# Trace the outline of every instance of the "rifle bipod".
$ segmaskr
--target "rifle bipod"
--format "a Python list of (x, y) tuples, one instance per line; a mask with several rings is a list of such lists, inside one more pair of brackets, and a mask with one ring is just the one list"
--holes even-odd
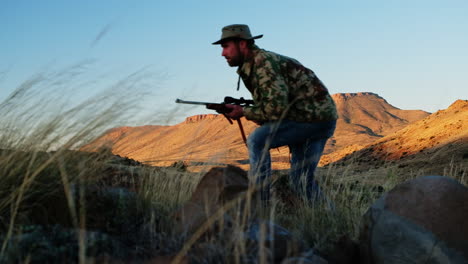
[[(241, 121), (239, 117), (238, 119), (236, 119), (239, 129), (241, 133), (242, 138), (246, 146), (247, 146), (247, 141), (244, 129), (243, 128), (242, 122)], [(232, 120), (227, 115), (223, 113), (224, 117), (228, 120), (231, 125), (233, 124)]]

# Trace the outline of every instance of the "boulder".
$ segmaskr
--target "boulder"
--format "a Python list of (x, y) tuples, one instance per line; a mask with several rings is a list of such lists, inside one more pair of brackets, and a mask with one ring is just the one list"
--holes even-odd
[[(175, 256), (158, 256), (144, 262), (142, 263), (147, 264), (173, 264), (176, 258)], [(182, 264), (186, 264), (190, 263), (188, 257), (184, 256), (176, 263)]]
[[(246, 240), (248, 247), (253, 251), (259, 254), (263, 251), (266, 263), (281, 263), (288, 258), (298, 257), (302, 252), (307, 250), (306, 243), (297, 238), (286, 229), (270, 221), (260, 220), (256, 220), (249, 224), (248, 228), (241, 237)], [(306, 259), (304, 256), (300, 259)], [(294, 263), (293, 261), (288, 263)]]
[[(122, 259), (127, 259), (132, 258), (134, 249), (122, 242), (117, 238), (101, 232), (85, 231), (75, 228), (65, 228), (59, 225), (43, 226), (39, 225), (22, 226), (22, 233), (16, 234), (8, 238), (5, 249), (0, 256), (0, 263), (77, 263), (79, 255), (79, 244), (78, 237), (83, 236), (85, 240), (86, 256), (91, 259), (98, 259), (107, 258), (111, 255), (115, 260)], [(0, 242), (5, 242), (6, 237), (2, 234), (0, 237)], [(89, 262), (92, 263), (117, 263), (107, 261)]]
[(330, 263), (319, 256), (315, 255), (312, 256), (302, 257), (296, 257), (288, 258), (281, 262), (281, 264), (326, 264)]
[[(129, 234), (135, 234), (135, 231), (139, 229), (143, 221), (145, 212), (141, 208), (142, 201), (139, 198), (136, 193), (124, 188), (101, 186), (95, 184), (79, 186), (74, 184), (70, 186), (70, 195), (72, 196), (75, 209), (75, 221), (70, 210), (67, 197), (64, 192), (57, 192), (57, 194), (46, 196), (37, 202), (30, 210), (29, 216), (32, 224), (47, 225), (60, 225), (64, 227), (75, 227), (74, 222), (79, 222), (82, 217), (81, 210), (83, 210), (87, 229), (104, 232), (112, 235)], [(84, 195), (84, 197), (79, 196)]]
[(204, 175), (196, 188), (189, 201), (187, 202), (178, 210), (174, 214), (176, 222), (176, 231), (181, 232), (191, 232), (195, 230), (228, 201), (235, 198), (248, 189), (249, 184), (247, 174), (244, 170), (234, 166), (228, 166), (226, 167), (217, 167), (213, 168)]
[(324, 258), (328, 260), (330, 263), (339, 264), (360, 263), (359, 249), (359, 245), (355, 240), (351, 239), (349, 235), (342, 235), (337, 241), (333, 242), (330, 252), (324, 253)]
[(468, 218), (468, 188), (450, 178), (439, 176), (426, 176), (404, 182), (398, 185), (374, 203), (364, 216), (360, 233), (360, 247), (362, 263), (468, 263), (468, 226), (466, 222)]

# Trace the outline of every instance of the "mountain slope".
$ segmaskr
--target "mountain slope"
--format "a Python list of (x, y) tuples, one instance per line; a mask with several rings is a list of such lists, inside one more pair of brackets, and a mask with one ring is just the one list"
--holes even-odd
[(378, 140), (366, 147), (351, 154), (339, 156), (338, 152), (333, 154), (337, 155), (332, 161), (342, 158), (338, 163), (347, 163), (351, 162), (358, 163), (369, 166), (383, 161), (391, 163), (398, 161), (399, 167), (422, 168), (431, 168), (434, 173), (443, 174), (442, 168), (448, 164), (463, 164), (468, 165), (468, 100), (458, 100), (445, 110), (441, 110), (398, 131), (388, 135)]
[[(221, 115), (212, 115), (189, 116), (183, 123), (172, 126), (158, 126), (124, 127), (112, 129), (81, 149), (87, 151), (94, 151), (105, 146), (111, 149), (113, 153), (153, 165), (166, 166), (181, 160), (193, 163), (229, 163), (246, 167), (248, 155), (236, 123), (232, 125)], [(337, 94), (333, 95), (340, 116), (335, 133), (326, 146), (325, 153), (330, 153), (354, 144), (354, 148), (358, 149), (388, 134), (404, 127), (410, 123), (429, 115), (429, 113), (418, 110), (401, 110), (392, 106), (379, 96), (372, 93), (354, 93), (352, 94)], [(289, 152), (286, 147), (271, 151), (276, 168), (282, 168), (288, 165)], [(242, 119), (243, 126), (247, 135), (251, 133), (257, 126), (255, 123)]]
[(417, 120), (419, 120), (429, 115), (429, 113), (419, 110), (401, 110), (389, 104), (386, 100), (374, 93), (347, 93), (343, 94), (334, 94), (332, 96), (337, 106), (339, 117), (337, 124), (337, 129), (334, 136), (331, 140), (336, 142), (333, 148), (325, 153), (329, 153), (351, 145), (358, 145), (362, 146), (400, 129)]
[[(103, 147), (111, 148), (112, 152), (122, 156), (128, 157), (148, 164), (155, 165), (166, 166), (181, 160), (192, 162), (220, 162), (225, 163), (229, 156), (240, 157), (246, 157), (245, 147), (236, 124), (230, 125), (223, 115), (208, 114), (189, 117), (182, 123), (172, 126), (150, 126), (127, 128), (129, 127), (116, 128), (111, 131), (107, 132), (80, 150), (87, 151), (95, 151)], [(243, 119), (242, 120), (245, 131), (252, 131), (256, 125)], [(120, 131), (120, 137), (116, 138), (117, 131)], [(229, 145), (229, 149), (225, 148)]]

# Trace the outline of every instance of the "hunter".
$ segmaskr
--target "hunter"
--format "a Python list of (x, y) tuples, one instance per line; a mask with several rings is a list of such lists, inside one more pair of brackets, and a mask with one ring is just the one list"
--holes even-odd
[(222, 46), (222, 55), (231, 67), (238, 67), (239, 80), (237, 86), (239, 90), (240, 77), (252, 95), (254, 106), (225, 105), (233, 110), (226, 115), (234, 120), (243, 117), (260, 125), (249, 136), (247, 140), (250, 166), (249, 176), (261, 187), (260, 192), (262, 201), (268, 205), (270, 198), (271, 176), (271, 166), (270, 149), (288, 145), (291, 153), (290, 181), (295, 190), (310, 202), (323, 195), (314, 177), (314, 173), (324, 149), (327, 139), (333, 135), (338, 117), (335, 104), (326, 87), (313, 72), (294, 59), (259, 48), (255, 43), (255, 39), (260, 39), (263, 35), (252, 36), (248, 26), (242, 24), (226, 25), (222, 30), (221, 39), (212, 44)]

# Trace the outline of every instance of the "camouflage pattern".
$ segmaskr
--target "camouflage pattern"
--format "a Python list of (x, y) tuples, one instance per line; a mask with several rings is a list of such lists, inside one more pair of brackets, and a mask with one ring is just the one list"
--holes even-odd
[(312, 70), (305, 67), (296, 60), (285, 56), (261, 49), (254, 45), (252, 46), (253, 56), (249, 61), (244, 62), (237, 71), (247, 88), (252, 94), (254, 102), (254, 106), (244, 107), (244, 114), (247, 119), (263, 122), (285, 119), (300, 122), (331, 121), (338, 118), (335, 104), (324, 84), (319, 80)]

